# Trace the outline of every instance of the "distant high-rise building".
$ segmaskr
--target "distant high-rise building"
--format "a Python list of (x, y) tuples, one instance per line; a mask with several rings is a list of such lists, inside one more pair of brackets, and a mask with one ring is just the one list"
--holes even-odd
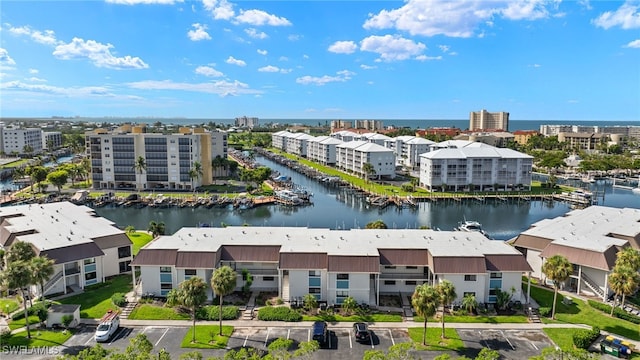
[(235, 126), (238, 127), (242, 127), (251, 129), (259, 126), (259, 119), (256, 117), (250, 117), (245, 116), (241, 117), (235, 118)]
[(333, 132), (333, 129), (346, 129), (351, 128), (353, 127), (353, 123), (352, 121), (338, 120), (332, 120), (330, 124), (330, 127)]
[(509, 112), (496, 112), (494, 113), (488, 112), (484, 109), (478, 112), (470, 112), (470, 121), (469, 130), (475, 131), (480, 130), (499, 130), (508, 131)]
[(42, 152), (43, 148), (42, 143), (43, 141), (42, 130), (38, 128), (27, 128), (3, 127), (1, 132), (2, 142), (2, 151), (6, 154), (15, 154), (30, 153), (37, 154)]
[(371, 131), (382, 130), (383, 126), (383, 122), (380, 120), (356, 120), (355, 123), (355, 128), (358, 129), (366, 129)]

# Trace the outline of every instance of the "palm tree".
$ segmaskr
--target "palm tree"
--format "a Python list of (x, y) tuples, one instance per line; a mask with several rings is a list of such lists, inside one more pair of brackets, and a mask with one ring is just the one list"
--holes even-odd
[(548, 279), (552, 280), (554, 285), (554, 296), (552, 308), (552, 319), (555, 319), (556, 300), (558, 291), (561, 284), (569, 278), (573, 271), (572, 265), (563, 255), (554, 255), (546, 260), (542, 267), (542, 271)]
[(628, 247), (618, 252), (616, 261), (614, 266), (628, 266), (637, 271), (640, 271), (640, 253), (636, 248)]
[(36, 255), (30, 243), (22, 241), (16, 241), (11, 247), (6, 255), (6, 259), (7, 265), (12, 262), (23, 261), (27, 263), (31, 261)]
[(467, 294), (463, 297), (462, 302), (462, 306), (469, 312), (467, 313), (472, 313), (473, 311), (478, 305), (475, 295), (471, 294)]
[(386, 224), (381, 220), (380, 219), (368, 223), (365, 225), (365, 229), (386, 229), (388, 228)]
[(414, 177), (412, 177), (410, 181), (410, 183), (412, 186), (412, 191), (415, 191), (415, 189), (419, 184), (419, 179)]
[(189, 176), (191, 180), (192, 184), (191, 183), (192, 189), (196, 190), (195, 189), (193, 182), (194, 179), (199, 179), (203, 174), (202, 164), (201, 163), (196, 161), (197, 162), (194, 162), (193, 166), (189, 171)]
[(32, 259), (30, 264), (32, 272), (32, 275), (34, 282), (40, 285), (41, 295), (41, 299), (44, 300), (45, 298), (45, 293), (44, 284), (54, 273), (54, 268), (55, 260), (49, 259), (46, 255), (44, 256), (37, 256)]
[(9, 263), (8, 265), (2, 273), (2, 282), (6, 288), (16, 290), (19, 292), (23, 300), (23, 304), (27, 331), (27, 338), (31, 338), (29, 326), (29, 320), (27, 304), (27, 289), (33, 282), (31, 269), (27, 261), (18, 260)]
[(141, 179), (143, 173), (147, 168), (147, 166), (145, 158), (141, 156), (139, 156), (135, 162), (133, 166), (133, 170), (137, 172), (140, 176)]
[(219, 298), (219, 323), (220, 321), (219, 330), (219, 335), (222, 336), (222, 316), (223, 296), (230, 294), (235, 289), (237, 281), (237, 275), (234, 270), (230, 267), (225, 265), (215, 270), (212, 276), (211, 281), (211, 286), (214, 292)]
[(155, 238), (165, 234), (165, 223), (161, 222), (150, 221), (147, 231), (151, 233), (154, 239)]
[(441, 318), (442, 324), (442, 332), (441, 337), (445, 339), (445, 313), (446, 307), (450, 305), (457, 297), (453, 283), (448, 280), (442, 280), (435, 288), (440, 298), (440, 303), (443, 307), (442, 320)]
[(362, 167), (362, 172), (363, 170), (366, 180), (368, 181), (371, 175), (375, 175), (376, 172), (374, 166), (370, 163), (364, 163)]
[[(640, 274), (630, 266), (616, 265), (608, 279), (609, 286), (616, 293), (616, 298), (622, 294), (622, 300), (619, 306), (624, 307), (625, 299), (626, 295), (633, 295), (640, 285)], [(610, 315), (613, 316), (614, 310), (616, 305), (614, 300)]]
[(179, 303), (191, 310), (193, 323), (193, 334), (192, 343), (195, 343), (196, 339), (196, 329), (195, 325), (196, 321), (196, 311), (207, 301), (207, 296), (206, 292), (207, 286), (202, 278), (195, 276), (180, 283), (178, 293)]
[(417, 286), (412, 296), (411, 302), (413, 307), (418, 315), (424, 318), (423, 346), (426, 344), (427, 319), (435, 314), (439, 301), (439, 297), (434, 287), (427, 284), (423, 284)]

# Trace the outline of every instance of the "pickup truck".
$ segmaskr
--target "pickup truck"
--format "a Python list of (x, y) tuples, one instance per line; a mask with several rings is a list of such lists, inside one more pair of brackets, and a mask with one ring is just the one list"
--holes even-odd
[(95, 335), (95, 342), (105, 342), (109, 341), (119, 328), (120, 322), (119, 316), (119, 312), (115, 311), (109, 310), (101, 320), (96, 330)]

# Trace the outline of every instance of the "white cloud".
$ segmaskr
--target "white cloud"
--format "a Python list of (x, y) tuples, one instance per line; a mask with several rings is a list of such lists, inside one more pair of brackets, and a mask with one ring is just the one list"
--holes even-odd
[(362, 26), (366, 29), (394, 29), (407, 32), (412, 35), (419, 35), (428, 36), (443, 35), (451, 37), (469, 37), (473, 36), (479, 25), (491, 20), (496, 15), (501, 15), (505, 18), (513, 20), (533, 20), (549, 16), (549, 11), (546, 6), (557, 6), (557, 0), (525, 0), (517, 1), (507, 0), (485, 1), (466, 0), (448, 1), (424, 0), (409, 0), (399, 8), (391, 10), (383, 10), (376, 14), (371, 14)]
[(640, 48), (640, 39), (636, 40), (635, 40), (628, 43), (625, 47), (630, 48)]
[(30, 74), (38, 74), (39, 72), (39, 70), (31, 68), (28, 70)]
[(375, 69), (378, 67), (376, 66), (370, 66), (365, 64), (361, 64), (360, 67), (361, 68), (364, 70), (370, 70)]
[(33, 82), (47, 82), (47, 80), (45, 79), (40, 78), (36, 77), (32, 77), (25, 79), (25, 80)]
[(253, 38), (259, 39), (263, 39), (268, 38), (268, 35), (264, 32), (260, 32), (258, 31), (254, 28), (248, 28), (244, 30), (246, 34)]
[(289, 60), (289, 58), (285, 56), (280, 56), (278, 60), (282, 62), (290, 61)]
[(86, 41), (80, 38), (74, 38), (70, 43), (57, 45), (52, 55), (60, 59), (66, 60), (88, 58), (95, 66), (116, 69), (144, 69), (149, 67), (143, 60), (138, 57), (133, 57), (129, 56), (119, 57), (114, 56), (111, 52), (113, 45), (109, 44), (103, 44), (90, 39)]
[(55, 45), (61, 43), (56, 39), (55, 34), (53, 30), (46, 30), (44, 31), (34, 30), (27, 26), (23, 26), (21, 27), (10, 27), (9, 32), (15, 35), (25, 35), (30, 37), (35, 42), (47, 45)]
[(420, 55), (426, 48), (425, 44), (417, 43), (412, 40), (398, 36), (386, 35), (384, 36), (370, 36), (362, 40), (361, 43), (360, 50), (363, 51), (373, 52), (379, 54), (381, 61), (388, 61), (386, 62), (405, 60)]
[(325, 75), (321, 77), (306, 76), (300, 77), (296, 79), (296, 83), (307, 85), (311, 85), (322, 86), (332, 82), (345, 82), (350, 79), (356, 74), (347, 70), (343, 70), (338, 72), (337, 71), (337, 76), (333, 76)]
[(528, 67), (539, 68), (543, 65), (537, 64), (530, 64), (532, 65), (528, 65)]
[(438, 60), (442, 60), (442, 56), (435, 56), (419, 55), (415, 57), (415, 60), (421, 61)]
[(189, 39), (193, 41), (210, 40), (211, 36), (206, 32), (207, 26), (199, 23), (195, 23), (191, 25), (194, 29), (188, 31), (187, 35), (188, 35)]
[(234, 19), (240, 23), (244, 23), (256, 26), (268, 25), (273, 26), (288, 26), (292, 25), (290, 21), (283, 17), (279, 17), (275, 15), (270, 14), (264, 11), (255, 9), (249, 10), (241, 10), (241, 13)]
[(0, 65), (7, 66), (11, 66), (16, 64), (13, 58), (10, 57), (7, 50), (3, 48), (0, 48)]
[(442, 52), (446, 53), (450, 50), (450, 46), (446, 45), (438, 45), (438, 46)]
[(33, 92), (74, 97), (119, 97), (112, 93), (109, 88), (97, 86), (87, 87), (73, 87), (67, 88), (41, 84), (28, 84), (18, 81), (13, 81), (0, 84), (0, 89), (8, 90)]
[(301, 35), (296, 34), (292, 34), (287, 37), (289, 41), (296, 41), (300, 40), (301, 36)]
[(591, 22), (596, 26), (604, 28), (605, 30), (615, 26), (619, 26), (623, 29), (631, 29), (640, 28), (640, 5), (630, 2), (626, 2), (614, 12), (610, 11), (603, 13)]
[(224, 75), (223, 73), (209, 66), (200, 66), (195, 69), (195, 73), (198, 74), (209, 77), (220, 77)]
[(225, 61), (226, 63), (235, 65), (243, 67), (246, 66), (246, 62), (242, 60), (235, 59), (233, 56), (229, 56), (229, 58)]
[(257, 52), (258, 53), (261, 55), (263, 55), (263, 56), (268, 54), (268, 52), (269, 51), (265, 50), (258, 49)]
[(235, 12), (233, 9), (233, 5), (226, 0), (203, 0), (203, 4), (205, 9), (211, 12), (214, 19), (219, 20), (229, 20), (235, 16)]
[(181, 3), (184, 1), (180, 0), (106, 0), (107, 3), (118, 4), (123, 5), (127, 5), (150, 4), (156, 4), (171, 5), (177, 3)]
[(271, 72), (273, 73), (277, 72), (282, 73), (284, 74), (289, 73), (293, 70), (289, 69), (285, 69), (270, 65), (266, 66), (265, 66), (258, 69), (259, 72)]
[(350, 54), (356, 51), (357, 49), (357, 45), (352, 41), (336, 41), (331, 45), (329, 46), (328, 51), (335, 53)]
[(150, 80), (146, 81), (134, 82), (126, 84), (131, 88), (147, 90), (175, 90), (195, 92), (210, 93), (216, 94), (223, 96), (247, 94), (258, 94), (262, 93), (261, 91), (252, 89), (246, 84), (238, 81), (231, 81), (221, 80), (212, 82), (198, 83), (182, 83), (169, 80), (159, 81)]

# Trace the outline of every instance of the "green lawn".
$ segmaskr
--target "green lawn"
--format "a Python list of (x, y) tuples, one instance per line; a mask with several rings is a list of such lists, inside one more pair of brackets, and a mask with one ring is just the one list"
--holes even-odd
[(189, 329), (182, 341), (181, 346), (183, 348), (212, 349), (224, 349), (226, 346), (229, 338), (234, 330), (234, 326), (222, 326), (222, 330), (223, 336), (219, 336), (219, 325), (196, 325), (196, 342), (192, 343), (193, 333), (193, 326), (189, 328)]
[[(620, 319), (611, 317), (588, 305), (588, 303), (581, 300), (573, 298), (573, 304), (567, 305), (562, 303), (563, 296), (558, 294), (556, 309), (556, 321), (549, 318), (542, 318), (544, 323), (558, 323), (585, 324), (591, 326), (598, 326), (602, 330), (633, 340), (640, 340), (639, 325)], [(553, 300), (553, 291), (538, 287), (532, 285), (531, 290), (531, 297), (542, 307), (551, 307)]]
[(132, 290), (132, 277), (129, 275), (120, 275), (108, 281), (106, 285), (98, 288), (85, 290), (83, 293), (59, 300), (63, 304), (77, 304), (81, 305), (81, 309), (80, 314), (82, 318), (100, 318), (110, 309), (114, 309), (115, 307), (111, 300), (111, 296), (115, 293), (126, 293)]
[(20, 306), (20, 305), (17, 300), (9, 298), (4, 298), (0, 299), (0, 313), (8, 314), (12, 313), (17, 310)]
[(559, 347), (563, 350), (569, 350), (574, 348), (573, 339), (574, 334), (579, 331), (583, 331), (582, 329), (574, 328), (543, 328), (543, 330), (548, 337)]
[(142, 231), (137, 231), (132, 233), (128, 233), (127, 235), (129, 238), (133, 243), (133, 256), (136, 256), (140, 249), (141, 248), (148, 243), (153, 239), (152, 235)]
[(62, 345), (73, 335), (72, 331), (66, 331), (32, 330), (31, 333), (31, 339), (27, 339), (27, 332), (25, 331), (13, 334), (3, 339), (2, 346), (28, 346), (29, 348), (36, 347), (46, 347)]
[[(26, 326), (26, 322), (24, 316), (19, 319), (15, 320), (11, 320), (8, 324), (9, 328), (13, 330)], [(30, 317), (29, 315), (29, 321), (30, 327), (31, 329), (35, 323), (36, 325), (40, 321), (37, 315), (31, 315)]]
[(371, 323), (384, 322), (402, 322), (402, 316), (399, 314), (388, 314), (383, 314), (355, 315), (348, 316), (338, 315), (337, 314), (331, 315), (322, 315), (312, 316), (304, 315), (302, 321), (313, 321), (320, 320), (330, 322), (367, 322)]
[(139, 304), (131, 313), (128, 318), (136, 320), (188, 320), (192, 318), (188, 314), (184, 314), (178, 313), (172, 308), (155, 306), (150, 304)]
[(423, 327), (409, 328), (408, 330), (409, 336), (415, 343), (417, 350), (448, 351), (460, 351), (464, 349), (463, 341), (460, 339), (455, 329), (451, 329), (449, 328), (445, 329), (445, 339), (441, 339), (442, 329), (439, 327), (432, 327), (428, 326), (427, 329), (426, 348), (422, 343), (424, 329)]

